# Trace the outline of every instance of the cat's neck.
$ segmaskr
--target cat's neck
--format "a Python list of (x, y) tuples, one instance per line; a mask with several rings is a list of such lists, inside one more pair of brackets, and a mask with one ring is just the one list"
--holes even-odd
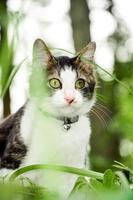
[(79, 116), (75, 114), (75, 116), (74, 117), (70, 117), (62, 115), (54, 116), (46, 111), (42, 109), (38, 106), (37, 105), (37, 109), (45, 116), (54, 118), (60, 121), (62, 121), (63, 125), (62, 123), (63, 128), (67, 131), (70, 129), (71, 129), (71, 125), (77, 122), (78, 122), (79, 118)]
[[(44, 124), (55, 124), (55, 125), (56, 128), (53, 129), (56, 129), (57, 127), (56, 126), (57, 125), (59, 129), (65, 132), (71, 132), (71, 130), (75, 125), (79, 123), (79, 119), (83, 117), (81, 116), (75, 115), (75, 117), (70, 117), (70, 118), (63, 116), (54, 116), (48, 113), (35, 104), (33, 101), (28, 101), (28, 102), (25, 108), (25, 112), (24, 115), (21, 120), (21, 131), (22, 137), (23, 137), (25, 141), (29, 141), (29, 136), (28, 131), (31, 131), (32, 133), (33, 126), (35, 127), (36, 125), (34, 124), (39, 124), (37, 123)], [(64, 128), (64, 120), (70, 120), (65, 123), (66, 128)]]
[(52, 114), (54, 113), (49, 112), (42, 107), (41, 104), (37, 103), (34, 99), (33, 101), (31, 100), (30, 99), (27, 105), (27, 108), (32, 109), (30, 110), (34, 112), (31, 113), (39, 113), (43, 116), (41, 117), (46, 117), (55, 119), (62, 123), (62, 125), (65, 130), (69, 130), (71, 127), (71, 125), (77, 122), (78, 122), (80, 116), (75, 113), (75, 115), (71, 116), (63, 114), (58, 113), (58, 115), (56, 114)]

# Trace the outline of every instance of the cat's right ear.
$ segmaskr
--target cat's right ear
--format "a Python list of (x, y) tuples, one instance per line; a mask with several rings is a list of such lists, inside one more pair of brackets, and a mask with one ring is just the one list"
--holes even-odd
[(96, 43), (94, 42), (90, 42), (89, 44), (82, 49), (81, 48), (80, 52), (78, 52), (77, 56), (80, 60), (80, 57), (84, 57), (84, 58), (89, 60), (92, 61), (93, 61), (94, 55), (96, 48)]
[(53, 55), (51, 53), (49, 49), (46, 45), (43, 40), (39, 39), (38, 39), (34, 42), (33, 49), (33, 64), (40, 65), (38, 66), (46, 67), (48, 66), (48, 62), (54, 62), (52, 63), (56, 62)]

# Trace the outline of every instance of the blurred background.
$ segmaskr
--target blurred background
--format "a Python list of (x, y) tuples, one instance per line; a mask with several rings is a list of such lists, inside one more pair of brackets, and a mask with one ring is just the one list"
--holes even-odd
[[(4, 0), (0, 2), (0, 93), (2, 94), (5, 89), (9, 84), (9, 79), (12, 80), (10, 86), (7, 90), (3, 98), (0, 99), (0, 115), (1, 119), (9, 114), (14, 112), (23, 105), (28, 95), (28, 77), (30, 73), (30, 67), (32, 52), (33, 41), (38, 38), (42, 38), (55, 54), (67, 55), (67, 53), (56, 48), (61, 48), (74, 53), (78, 51), (86, 45), (90, 41), (95, 41), (97, 45), (95, 57), (95, 62), (104, 69), (97, 68), (98, 79), (97, 100), (96, 106), (90, 114), (92, 125), (91, 150), (90, 156), (91, 164), (91, 169), (99, 171), (103, 171), (112, 165), (114, 160), (120, 161), (133, 168), (133, 94), (128, 88), (133, 88), (133, 25), (132, 21), (133, 17), (133, 11), (132, 13), (133, 4), (132, 0), (46, 0)], [(116, 77), (125, 84), (125, 88), (119, 81), (117, 81), (112, 77)], [(20, 67), (12, 81), (13, 74), (20, 65)]]

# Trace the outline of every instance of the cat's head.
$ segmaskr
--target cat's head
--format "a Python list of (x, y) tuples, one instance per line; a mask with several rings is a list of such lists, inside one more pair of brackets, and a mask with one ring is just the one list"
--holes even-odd
[(55, 115), (60, 116), (72, 117), (78, 115), (82, 115), (86, 113), (91, 109), (95, 102), (95, 87), (96, 83), (94, 69), (93, 64), (86, 61), (93, 61), (94, 51), (95, 53), (96, 44), (93, 42), (90, 43), (78, 53), (75, 57), (71, 58), (66, 56), (54, 57), (46, 45), (41, 39), (37, 39), (34, 44), (33, 49), (33, 63), (37, 63), (39, 65), (34, 67), (41, 67), (47, 75), (46, 83), (49, 89), (49, 96), (45, 96), (42, 100), (41, 108), (45, 111)]

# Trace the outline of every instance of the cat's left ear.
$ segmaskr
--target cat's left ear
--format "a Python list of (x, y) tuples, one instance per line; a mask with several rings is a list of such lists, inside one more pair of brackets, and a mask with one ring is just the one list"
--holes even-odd
[(96, 43), (95, 42), (91, 42), (79, 52), (77, 54), (77, 58), (80, 59), (82, 57), (88, 60), (93, 61), (94, 55), (96, 48)]
[(43, 40), (39, 39), (38, 39), (34, 42), (33, 49), (33, 63), (35, 63), (40, 66), (45, 67), (47, 67), (49, 61), (50, 62), (54, 62), (52, 63), (56, 62), (54, 57), (51, 53), (49, 49), (46, 45)]

